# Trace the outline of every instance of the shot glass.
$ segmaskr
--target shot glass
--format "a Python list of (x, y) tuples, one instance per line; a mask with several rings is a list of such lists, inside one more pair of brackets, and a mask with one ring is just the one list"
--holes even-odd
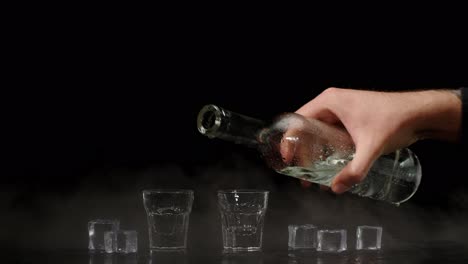
[(184, 190), (157, 189), (153, 190), (143, 190), (143, 198), (144, 206), (147, 214), (150, 250), (185, 250), (187, 242), (187, 233), (190, 215), (193, 203), (194, 195), (192, 190)]
[(268, 199), (268, 191), (258, 190), (220, 190), (218, 193), (218, 202), (221, 220), (224, 253), (244, 251), (261, 251), (262, 245), (263, 228)]

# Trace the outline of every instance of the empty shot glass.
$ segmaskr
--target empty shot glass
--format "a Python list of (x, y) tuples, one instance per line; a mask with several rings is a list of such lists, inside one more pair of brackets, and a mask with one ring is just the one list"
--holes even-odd
[(317, 227), (313, 225), (309, 224), (303, 225), (289, 225), (288, 228), (289, 237), (288, 242), (288, 250), (309, 249), (315, 249), (317, 242)]
[(342, 229), (336, 230), (317, 230), (317, 251), (326, 252), (336, 253), (341, 252), (347, 250), (347, 231)]
[(218, 193), (218, 202), (221, 220), (223, 244), (224, 252), (253, 251), (261, 251), (264, 221), (268, 202), (268, 191), (258, 190), (220, 190)]
[(190, 215), (193, 203), (194, 195), (192, 190), (184, 190), (156, 189), (154, 190), (143, 190), (143, 198), (144, 206), (147, 214), (150, 250), (181, 250), (186, 248), (187, 242), (187, 233)]
[(108, 231), (115, 231), (119, 230), (120, 224), (119, 220), (107, 219), (95, 219), (97, 220), (92, 220), (88, 222), (88, 229), (89, 239), (88, 250), (95, 252), (105, 252), (105, 248), (104, 233)]
[(382, 227), (376, 226), (358, 226), (356, 232), (356, 249), (359, 250), (377, 250), (381, 249)]

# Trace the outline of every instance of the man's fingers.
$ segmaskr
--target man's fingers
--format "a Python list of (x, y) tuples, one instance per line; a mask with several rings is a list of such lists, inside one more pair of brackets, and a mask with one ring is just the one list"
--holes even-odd
[(366, 176), (373, 163), (379, 154), (376, 148), (361, 148), (357, 150), (354, 159), (346, 165), (342, 170), (333, 180), (332, 185), (332, 191), (339, 194), (347, 191), (354, 185), (362, 181)]
[(335, 112), (329, 109), (338, 109), (336, 103), (336, 88), (328, 88), (318, 96), (304, 105), (295, 112), (306, 117), (317, 119), (327, 123), (332, 124), (341, 123)]
[(310, 188), (308, 187), (312, 186), (312, 182), (307, 181), (303, 180), (300, 180), (301, 184), (302, 187), (305, 188)]
[[(301, 186), (304, 188), (310, 188), (314, 183), (308, 181), (302, 180), (300, 180)], [(329, 191), (330, 189), (330, 187), (323, 185), (319, 185), (320, 190), (325, 191)]]

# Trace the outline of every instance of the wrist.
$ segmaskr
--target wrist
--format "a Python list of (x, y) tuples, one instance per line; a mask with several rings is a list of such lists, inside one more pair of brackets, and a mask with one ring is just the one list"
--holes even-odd
[(461, 91), (448, 89), (444, 90), (430, 90), (417, 92), (417, 102), (415, 105), (420, 109), (416, 109), (414, 118), (416, 126), (416, 134), (418, 138), (430, 138), (451, 141), (457, 141), (460, 139), (461, 125), (461, 114), (462, 110), (461, 97)]

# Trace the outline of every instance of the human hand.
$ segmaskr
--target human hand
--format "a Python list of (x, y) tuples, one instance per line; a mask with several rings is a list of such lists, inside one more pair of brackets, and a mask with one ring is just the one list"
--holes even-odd
[(393, 152), (400, 148), (404, 148), (422, 138), (434, 138), (454, 141), (458, 139), (461, 125), (461, 101), (452, 93), (446, 90), (434, 90), (403, 92), (382, 92), (332, 88), (328, 88), (318, 96), (300, 108), (297, 113), (309, 118), (314, 118), (333, 125), (342, 126), (348, 131), (355, 145), (356, 153), (354, 159), (346, 165), (340, 173), (333, 178), (332, 189), (335, 193), (343, 193), (355, 184), (363, 180), (374, 162), (380, 155)]

